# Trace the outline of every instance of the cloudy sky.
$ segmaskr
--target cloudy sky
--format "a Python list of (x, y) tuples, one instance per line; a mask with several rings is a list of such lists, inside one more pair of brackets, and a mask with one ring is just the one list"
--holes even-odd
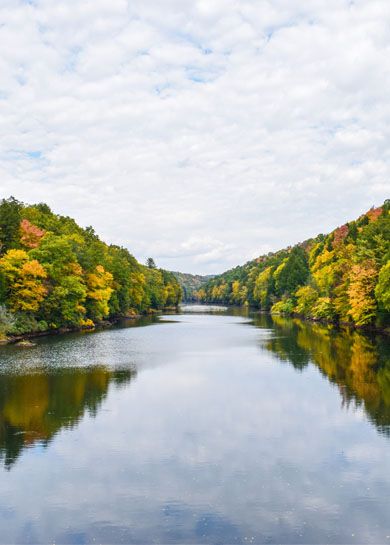
[(73, 216), (81, 225), (92, 225), (105, 241), (125, 245), (141, 261), (151, 254), (160, 266), (185, 272), (216, 273), (264, 253), (327, 231), (383, 201), (390, 193), (390, 0), (65, 0), (0, 0), (0, 197), (12, 195), (26, 202), (46, 201), (57, 213)]

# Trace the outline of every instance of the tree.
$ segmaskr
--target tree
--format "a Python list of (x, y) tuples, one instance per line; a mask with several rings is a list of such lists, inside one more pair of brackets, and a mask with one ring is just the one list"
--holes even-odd
[(38, 248), (41, 238), (45, 235), (45, 230), (40, 229), (36, 225), (32, 224), (29, 220), (23, 219), (20, 224), (20, 240), (22, 245), (27, 248)]
[(145, 278), (141, 271), (141, 267), (127, 249), (121, 248), (117, 246), (109, 246), (109, 262), (107, 265), (113, 277), (113, 292), (109, 302), (111, 315), (125, 315), (130, 310), (140, 310), (144, 296), (145, 282)]
[(15, 323), (15, 318), (12, 313), (8, 311), (8, 310), (4, 305), (0, 305), (0, 340), (4, 339), (5, 338), (7, 334), (11, 332)]
[(299, 246), (295, 246), (291, 251), (289, 255), (276, 270), (274, 274), (275, 282), (276, 294), (280, 296), (287, 294), (293, 294), (298, 287), (304, 285), (309, 275), (309, 268), (306, 254), (304, 249)]
[(42, 240), (39, 247), (29, 252), (31, 256), (37, 258), (44, 268), (47, 274), (47, 294), (41, 306), (40, 314), (52, 327), (71, 326), (78, 326), (83, 325), (86, 312), (85, 304), (86, 296), (86, 288), (83, 269), (77, 261), (76, 249), (83, 244), (83, 240), (77, 235), (65, 235), (57, 236), (49, 233)]
[(312, 286), (306, 285), (308, 286), (303, 286), (298, 289), (295, 294), (297, 301), (294, 311), (295, 312), (306, 316), (310, 316), (313, 310), (313, 308), (318, 298), (318, 293)]
[(106, 271), (102, 265), (98, 265), (93, 273), (88, 274), (86, 278), (87, 290), (87, 299), (86, 304), (88, 312), (88, 317), (92, 319), (95, 322), (101, 320), (109, 315), (109, 301), (113, 291), (112, 286), (113, 275)]
[(234, 304), (240, 305), (245, 303), (247, 295), (247, 289), (245, 285), (241, 285), (238, 279), (232, 282), (232, 289), (230, 298), (230, 302)]
[(146, 266), (150, 269), (156, 269), (156, 265), (154, 259), (150, 257), (146, 259)]
[(379, 303), (386, 311), (390, 311), (390, 261), (388, 261), (382, 268), (379, 273), (378, 280), (375, 290), (375, 294), (376, 298)]
[(271, 301), (270, 297), (272, 292), (273, 284), (273, 268), (269, 266), (259, 273), (255, 281), (253, 296), (254, 300), (258, 303), (261, 309), (269, 309)]
[(368, 260), (361, 263), (357, 263), (352, 266), (350, 285), (348, 291), (350, 303), (350, 309), (349, 314), (356, 325), (361, 326), (372, 323), (376, 314), (377, 305), (374, 294), (375, 286), (378, 275), (374, 260)]
[(0, 204), (0, 255), (5, 253), (10, 249), (19, 247), (19, 229), (21, 218), (22, 203), (11, 196), (10, 198), (2, 200)]
[(166, 294), (163, 288), (165, 288), (163, 278), (159, 270), (151, 268), (147, 268), (145, 271), (146, 284), (145, 289), (147, 299), (149, 302), (149, 306), (154, 309), (161, 309), (165, 306), (166, 302)]
[(35, 259), (30, 259), (29, 255), (23, 250), (10, 249), (0, 260), (0, 271), (5, 277), (7, 293), (7, 305), (10, 310), (14, 312), (21, 311), (36, 313), (38, 310), (48, 290), (43, 283), (47, 276), (45, 271), (41, 264)]

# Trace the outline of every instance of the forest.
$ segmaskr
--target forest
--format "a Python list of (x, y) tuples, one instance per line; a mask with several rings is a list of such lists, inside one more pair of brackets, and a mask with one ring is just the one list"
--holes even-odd
[(158, 268), (150, 257), (145, 265), (139, 264), (126, 248), (104, 243), (91, 227), (82, 228), (71, 218), (57, 215), (45, 204), (27, 205), (11, 197), (0, 201), (0, 339), (23, 334), (68, 328), (88, 328), (104, 321), (178, 306), (184, 293), (186, 300), (196, 299), (202, 302), (250, 306), (277, 314), (297, 315), (320, 321), (378, 327), (386, 330), (390, 329), (390, 200), (326, 235), (322, 234), (291, 247), (261, 257), (214, 277), (203, 277), (169, 272)]
[(173, 275), (175, 276), (183, 290), (183, 301), (188, 302), (195, 302), (197, 299), (197, 293), (205, 283), (213, 277), (213, 275), (208, 275), (204, 276), (200, 275), (195, 275), (187, 273), (183, 273), (176, 271), (172, 271)]
[(160, 310), (166, 307), (177, 307), (182, 297), (182, 290), (174, 274), (158, 268), (150, 257), (146, 266), (140, 264), (125, 248), (114, 245), (108, 245), (99, 239), (92, 227), (82, 228), (71, 218), (57, 215), (45, 204), (27, 205), (11, 197), (0, 201), (0, 339), (5, 339), (9, 336), (67, 328), (90, 328), (102, 321)]
[(365, 327), (377, 327), (388, 331), (390, 327), (390, 199), (381, 206), (371, 209), (357, 219), (339, 227), (326, 236), (322, 234), (291, 247), (258, 258), (212, 278), (196, 294), (199, 301), (203, 302), (250, 306), (277, 314), (296, 315), (320, 321), (348, 324)]

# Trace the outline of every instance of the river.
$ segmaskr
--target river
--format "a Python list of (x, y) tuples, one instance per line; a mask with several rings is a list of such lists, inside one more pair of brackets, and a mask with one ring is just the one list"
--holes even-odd
[(138, 543), (317, 543), (390, 544), (390, 350), (388, 340), (294, 320), (226, 309), (183, 307), (181, 313), (126, 322), (106, 330), (40, 338), (33, 349), (7, 345), (0, 349), (0, 543)]

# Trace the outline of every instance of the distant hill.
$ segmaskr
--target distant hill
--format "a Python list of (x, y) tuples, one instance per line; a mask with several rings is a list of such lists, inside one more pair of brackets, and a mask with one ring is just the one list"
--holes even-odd
[(183, 300), (188, 302), (189, 301), (195, 301), (196, 299), (195, 295), (197, 291), (201, 289), (204, 285), (214, 277), (214, 275), (195, 275), (187, 273), (183, 273), (175, 271), (172, 271), (172, 273), (176, 278), (182, 288), (183, 292)]

